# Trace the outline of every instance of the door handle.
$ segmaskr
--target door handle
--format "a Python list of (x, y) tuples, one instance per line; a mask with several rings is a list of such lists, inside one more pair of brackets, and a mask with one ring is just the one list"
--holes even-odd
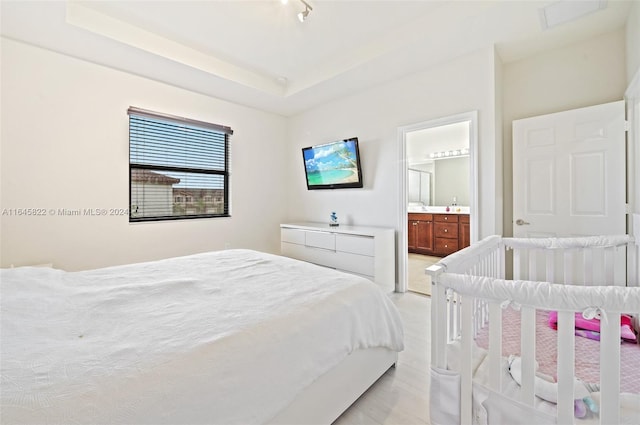
[(530, 225), (530, 223), (525, 221), (522, 219), (517, 219), (515, 223), (520, 226), (521, 225)]

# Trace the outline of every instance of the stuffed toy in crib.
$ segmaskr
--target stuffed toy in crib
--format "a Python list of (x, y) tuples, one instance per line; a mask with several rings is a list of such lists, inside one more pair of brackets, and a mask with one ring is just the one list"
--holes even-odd
[[(589, 412), (598, 413), (599, 409), (592, 397), (586, 385), (581, 381), (574, 377), (574, 411), (575, 418), (585, 418)], [(534, 383), (534, 392), (536, 396), (544, 400), (557, 404), (558, 396), (558, 384), (550, 377), (540, 373), (536, 372)], [(508, 361), (510, 374), (517, 384), (521, 386), (521, 357), (510, 355)]]
[[(575, 313), (575, 335), (600, 341), (600, 319), (597, 317), (586, 318), (582, 313)], [(637, 342), (637, 337), (633, 330), (632, 318), (630, 315), (622, 314), (620, 318), (621, 322), (621, 341)], [(558, 315), (556, 311), (550, 311), (548, 322), (550, 327), (557, 330), (557, 317)]]

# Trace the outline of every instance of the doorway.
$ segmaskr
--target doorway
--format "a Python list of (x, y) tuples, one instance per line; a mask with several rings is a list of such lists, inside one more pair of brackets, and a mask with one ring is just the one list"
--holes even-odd
[[(430, 284), (423, 268), (438, 261), (438, 257), (409, 254), (408, 247), (408, 215), (410, 211), (414, 212), (456, 204), (462, 208), (468, 208), (470, 219), (470, 238), (472, 242), (477, 240), (478, 226), (477, 194), (478, 190), (477, 165), (477, 110), (467, 113), (431, 120), (399, 128), (399, 174), (400, 198), (399, 202), (398, 281), (397, 292), (404, 292), (409, 290), (430, 295)], [(428, 188), (421, 187), (416, 189), (413, 182), (427, 182)], [(442, 174), (438, 185), (438, 169)], [(455, 167), (465, 166), (466, 171)], [(453, 182), (457, 180), (458, 184), (452, 188)], [(414, 177), (417, 172), (421, 178)]]

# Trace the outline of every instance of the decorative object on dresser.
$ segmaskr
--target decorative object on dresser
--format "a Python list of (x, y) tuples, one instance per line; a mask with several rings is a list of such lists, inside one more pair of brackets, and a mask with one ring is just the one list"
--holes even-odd
[(445, 256), (464, 248), (470, 244), (470, 220), (468, 214), (413, 213), (408, 213), (408, 246), (409, 252), (428, 255)]
[(338, 219), (336, 212), (332, 212), (330, 215), (330, 226), (335, 227), (339, 226)]
[(393, 291), (395, 283), (395, 230), (390, 228), (340, 225), (340, 227), (333, 227), (323, 223), (302, 222), (281, 224), (281, 253), (286, 256), (347, 272), (363, 276)]

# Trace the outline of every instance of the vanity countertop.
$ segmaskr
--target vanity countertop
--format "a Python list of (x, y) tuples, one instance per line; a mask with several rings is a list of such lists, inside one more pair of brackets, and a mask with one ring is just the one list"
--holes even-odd
[(470, 207), (466, 206), (450, 206), (448, 211), (446, 211), (447, 206), (430, 206), (418, 207), (412, 206), (408, 208), (408, 212), (413, 214), (417, 213), (432, 214), (470, 214)]

